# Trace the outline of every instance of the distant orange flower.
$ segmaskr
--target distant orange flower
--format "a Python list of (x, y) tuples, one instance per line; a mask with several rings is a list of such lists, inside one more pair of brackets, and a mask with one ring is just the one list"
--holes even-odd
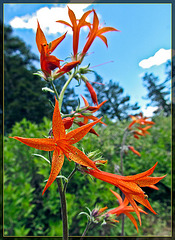
[[(133, 130), (133, 136), (138, 139), (140, 138), (138, 137), (140, 136), (144, 136), (145, 135), (141, 132), (135, 130), (134, 132)], [(139, 136), (138, 136), (138, 135), (139, 135)]]
[(100, 28), (99, 25), (99, 20), (97, 15), (94, 9), (93, 10), (94, 15), (92, 27), (90, 30), (88, 37), (88, 39), (83, 49), (82, 54), (81, 52), (82, 57), (86, 54), (91, 45), (95, 39), (97, 37), (98, 37), (104, 42), (107, 47), (108, 47), (107, 39), (106, 37), (101, 34), (103, 34), (110, 31), (120, 31), (112, 27), (106, 27)]
[(150, 134), (147, 130), (151, 128), (153, 126), (147, 126), (143, 128), (139, 127), (137, 127), (140, 131), (141, 129), (141, 131), (144, 137), (147, 133), (148, 134), (150, 135)]
[(81, 140), (89, 131), (94, 125), (100, 121), (100, 119), (94, 122), (78, 128), (66, 134), (63, 120), (62, 120), (57, 99), (55, 97), (55, 105), (52, 122), (52, 126), (53, 138), (42, 138), (44, 139), (33, 138), (13, 137), (11, 137), (29, 146), (40, 150), (49, 151), (53, 151), (52, 164), (50, 175), (42, 194), (43, 194), (49, 186), (53, 183), (60, 171), (62, 167), (64, 160), (64, 154), (69, 160), (73, 160), (75, 162), (84, 166), (94, 168), (97, 172), (99, 171), (94, 162), (87, 157), (84, 153), (77, 148), (71, 145)]
[(135, 149), (133, 146), (128, 146), (128, 149), (132, 151), (134, 153), (139, 156), (141, 156), (141, 154), (136, 150)]
[(41, 30), (39, 22), (37, 20), (38, 26), (37, 25), (36, 39), (36, 43), (39, 51), (41, 55), (40, 56), (40, 60), (41, 68), (47, 77), (51, 74), (51, 71), (58, 67), (59, 69), (60, 67), (60, 61), (63, 61), (50, 54), (54, 51), (54, 50), (61, 42), (65, 37), (66, 35), (66, 33), (60, 37), (56, 39), (48, 44), (45, 36), (42, 30)]
[[(138, 232), (138, 228), (137, 223), (134, 217), (129, 213), (131, 212), (135, 212), (134, 208), (132, 206), (128, 206), (129, 202), (127, 198), (125, 196), (124, 202), (122, 199), (120, 195), (116, 192), (110, 189), (110, 190), (115, 196), (118, 199), (120, 206), (117, 207), (108, 211), (105, 213), (106, 215), (111, 214), (116, 214), (114, 215), (119, 216), (121, 214), (125, 214), (132, 222), (137, 230)], [(143, 208), (138, 207), (138, 211), (143, 213), (146, 214), (148, 213), (146, 212), (142, 209)]]
[(165, 177), (166, 175), (162, 177), (149, 177), (153, 172), (158, 162), (152, 167), (152, 168), (142, 173), (131, 176), (122, 176), (102, 171), (98, 171), (91, 169), (89, 169), (85, 172), (101, 180), (109, 183), (116, 186), (117, 187), (122, 191), (134, 209), (138, 217), (140, 223), (141, 225), (141, 222), (140, 213), (137, 205), (135, 201), (139, 202), (141, 204), (147, 208), (152, 212), (156, 215), (156, 213), (151, 206), (148, 200), (147, 201), (147, 196), (144, 192), (140, 187), (149, 187), (154, 188), (154, 184), (155, 184)]
[(55, 21), (63, 24), (65, 24), (67, 26), (71, 27), (73, 32), (73, 51), (75, 59), (76, 59), (76, 58), (78, 51), (79, 39), (80, 29), (85, 26), (91, 27), (90, 26), (91, 24), (87, 22), (86, 21), (87, 16), (93, 11), (91, 10), (90, 10), (84, 13), (82, 17), (78, 20), (75, 15), (73, 11), (68, 7), (68, 13), (71, 23), (70, 25), (68, 22), (61, 20)]
[(132, 121), (128, 127), (129, 129), (136, 123), (141, 124), (139, 125), (155, 124), (153, 121), (148, 121), (148, 119), (147, 121), (148, 117), (143, 117), (143, 115), (141, 112), (140, 114), (136, 116), (130, 115), (129, 116), (131, 117)]

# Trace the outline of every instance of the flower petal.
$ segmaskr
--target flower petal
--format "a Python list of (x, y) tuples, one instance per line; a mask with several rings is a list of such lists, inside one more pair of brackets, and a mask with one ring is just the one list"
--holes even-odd
[(105, 43), (106, 47), (108, 47), (107, 38), (106, 37), (102, 35), (98, 35), (99, 38)]
[(99, 119), (98, 120), (91, 123), (85, 125), (74, 130), (70, 132), (66, 135), (66, 139), (68, 140), (69, 144), (73, 144), (81, 140), (90, 130), (96, 123), (100, 122), (101, 118)]
[(9, 138), (13, 138), (21, 142), (26, 145), (40, 150), (49, 151), (53, 151), (55, 148), (55, 141), (53, 139), (45, 138), (42, 139), (38, 138), (26, 138), (20, 137), (14, 136), (16, 137), (11, 137)]
[(53, 183), (60, 171), (64, 162), (64, 155), (60, 150), (56, 149), (55, 150), (53, 153), (52, 161), (52, 165), (50, 175), (48, 180), (43, 191), (42, 196), (44, 193), (51, 184)]
[(66, 36), (67, 33), (64, 34), (60, 37), (56, 39), (51, 42), (51, 46), (50, 51), (53, 52), (54, 50), (61, 42)]
[(37, 19), (38, 27), (37, 25), (36, 39), (36, 43), (39, 51), (41, 54), (41, 45), (46, 44), (47, 44), (47, 41), (43, 32), (40, 27), (40, 25)]
[(118, 200), (120, 205), (124, 202), (123, 201), (120, 195), (116, 192), (111, 189), (110, 190), (115, 196)]
[(130, 213), (126, 212), (125, 211), (125, 215), (131, 220), (135, 227), (138, 233), (138, 228), (137, 223), (135, 219)]
[(134, 200), (135, 200), (141, 204), (146, 207), (152, 212), (155, 214), (157, 214), (153, 209), (150, 204), (148, 200), (143, 197), (145, 196), (137, 195), (133, 195)]
[(61, 20), (57, 20), (56, 22), (64, 24), (67, 26), (71, 27), (72, 29), (72, 27), (68, 22)]
[(73, 11), (68, 7), (68, 14), (73, 27), (77, 26), (76, 17)]
[(102, 27), (104, 28), (100, 28), (98, 31), (97, 36), (98, 36), (104, 33), (111, 31), (120, 31), (113, 27)]
[(55, 96), (55, 106), (53, 116), (52, 123), (52, 127), (53, 135), (56, 141), (57, 140), (64, 139), (66, 135), (65, 130), (64, 124), (60, 114), (58, 101)]
[(137, 205), (133, 198), (133, 195), (124, 193), (126, 197), (134, 209), (138, 218), (140, 224), (141, 226), (141, 219), (139, 210)]
[(156, 162), (156, 163), (153, 167), (146, 171), (135, 175), (129, 176), (121, 176), (121, 179), (124, 180), (129, 181), (138, 180), (140, 178), (145, 177), (151, 175), (154, 171), (155, 167), (157, 166), (158, 162)]
[(150, 187), (148, 186), (153, 185), (157, 183), (167, 175), (165, 175), (161, 177), (144, 177), (140, 179), (135, 181), (140, 187)]
[(95, 169), (98, 171), (100, 171), (96, 166), (94, 162), (87, 157), (84, 153), (77, 148), (71, 145), (69, 146), (67, 146), (67, 150), (68, 152), (67, 154), (70, 159), (77, 163), (81, 165)]

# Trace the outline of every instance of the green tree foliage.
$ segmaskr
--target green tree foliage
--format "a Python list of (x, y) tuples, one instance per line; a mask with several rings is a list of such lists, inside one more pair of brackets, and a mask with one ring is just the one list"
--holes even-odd
[(158, 109), (154, 112), (157, 113), (163, 111), (167, 116), (171, 114), (171, 108), (170, 95), (170, 91), (171, 69), (171, 63), (169, 60), (166, 65), (166, 71), (167, 77), (164, 82), (160, 83), (158, 76), (157, 78), (152, 72), (151, 74), (145, 73), (145, 75), (143, 78), (143, 83), (144, 87), (146, 87), (148, 91), (147, 97), (145, 98), (150, 100), (150, 103), (147, 104), (147, 106), (151, 106), (150, 105), (158, 107)]
[[(37, 76), (32, 74), (38, 71), (37, 70), (34, 65), (34, 61), (38, 61), (38, 57), (32, 53), (30, 47), (25, 44), (19, 37), (13, 36), (13, 32), (11, 27), (4, 26), (4, 105), (5, 111), (4, 118), (5, 132), (9, 132), (14, 123), (20, 121), (25, 118), (33, 122), (40, 123), (44, 116), (51, 118), (52, 113), (48, 99), (48, 96), (52, 101), (53, 97), (50, 93), (42, 94), (42, 88), (48, 86), (46, 87), (51, 87), (50, 84), (41, 79)], [(65, 94), (66, 100), (64, 103), (63, 113), (67, 113), (70, 109), (70, 107), (75, 107), (77, 103), (75, 100), (76, 95), (73, 88), (68, 88)], [(66, 81), (66, 79), (64, 76), (55, 83), (59, 92)]]
[(36, 72), (36, 69), (33, 64), (34, 61), (38, 61), (38, 57), (31, 53), (30, 47), (25, 44), (20, 38), (13, 36), (12, 28), (4, 26), (4, 105), (5, 111), (4, 118), (5, 128), (5, 132), (9, 130), (15, 122), (22, 120), (25, 116), (29, 120), (36, 122), (41, 122), (43, 116), (50, 116), (47, 109), (49, 109), (47, 98), (42, 93), (42, 87), (44, 87), (44, 83), (38, 77), (33, 75), (33, 72)]
[[(103, 84), (103, 80), (95, 71), (96, 81), (98, 83), (91, 83), (94, 88), (97, 94), (98, 102), (100, 103), (105, 100), (107, 100), (107, 101), (99, 110), (100, 115), (105, 115), (109, 118), (112, 119), (116, 119), (120, 120), (129, 118), (128, 117), (128, 113), (133, 115), (133, 111), (137, 110), (140, 108), (136, 102), (134, 105), (130, 104), (130, 96), (126, 95), (125, 97), (124, 94), (124, 89), (118, 84), (120, 83), (113, 82), (111, 79), (107, 84)], [(85, 95), (89, 98), (90, 100), (89, 95)]]
[[(4, 234), (7, 236), (62, 236), (60, 204), (56, 181), (52, 184), (42, 197), (42, 191), (45, 185), (44, 180), (48, 179), (50, 171), (50, 165), (42, 158), (31, 154), (41, 154), (47, 158), (49, 153), (36, 150), (5, 136), (4, 141)], [(152, 134), (138, 140), (131, 136), (128, 139), (127, 144), (132, 145), (141, 153), (141, 158), (129, 151), (124, 159), (124, 175), (129, 175), (141, 172), (150, 168), (158, 161), (158, 164), (152, 176), (162, 176), (168, 174), (161, 182), (157, 184), (159, 191), (147, 189), (143, 189), (149, 195), (149, 200), (153, 208), (159, 215), (155, 215), (145, 209), (150, 214), (146, 215), (142, 214), (142, 225), (137, 232), (130, 220), (126, 217), (125, 224), (125, 232), (126, 236), (151, 235), (156, 235), (161, 236), (170, 234), (170, 226), (171, 220), (170, 216), (171, 170), (171, 138), (170, 117), (165, 117), (162, 115), (154, 117), (156, 124), (148, 131)], [(79, 236), (83, 233), (87, 220), (85, 215), (78, 216), (79, 212), (87, 210), (86, 207), (93, 209), (97, 205), (101, 207), (107, 206), (111, 208), (118, 206), (116, 199), (109, 190), (110, 188), (119, 192), (117, 188), (109, 184), (82, 174), (81, 172), (77, 172), (73, 177), (67, 189), (67, 198), (70, 233), (71, 236)], [(120, 174), (120, 146), (124, 128), (130, 124), (127, 120), (115, 123), (106, 118), (107, 127), (99, 125), (94, 128), (100, 135), (100, 137), (88, 133), (76, 146), (87, 154), (98, 149), (102, 149), (103, 155), (103, 159), (108, 159), (108, 164), (101, 167), (101, 170)], [(16, 123), (12, 129), (10, 136), (36, 137), (40, 138), (48, 133), (52, 122), (46, 118), (39, 125), (23, 119), (20, 123)], [(121, 218), (119, 223), (114, 226), (108, 225), (91, 227), (88, 233), (89, 236), (115, 236), (120, 235), (121, 229)], [(61, 175), (68, 176), (74, 167), (74, 163), (65, 159)]]

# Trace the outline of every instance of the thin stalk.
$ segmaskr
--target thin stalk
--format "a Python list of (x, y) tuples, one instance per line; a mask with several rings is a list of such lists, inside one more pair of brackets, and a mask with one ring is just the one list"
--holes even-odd
[(51, 84), (54, 91), (58, 100), (59, 100), (59, 96), (55, 86), (52, 80), (51, 83)]
[(90, 225), (91, 225), (91, 221), (89, 220), (83, 233), (80, 239), (81, 240), (83, 240), (83, 238), (86, 234), (89, 229)]
[(60, 194), (61, 207), (61, 211), (63, 226), (63, 240), (68, 240), (69, 233), (68, 228), (68, 223), (67, 210), (66, 197), (64, 191), (63, 193), (63, 188), (61, 179), (59, 178), (57, 178), (58, 189)]
[(61, 112), (62, 103), (64, 95), (65, 92), (68, 86), (73, 78), (75, 74), (75, 70), (74, 73), (71, 74), (71, 75), (63, 87), (61, 91), (60, 95), (58, 99), (59, 99), (59, 108)]

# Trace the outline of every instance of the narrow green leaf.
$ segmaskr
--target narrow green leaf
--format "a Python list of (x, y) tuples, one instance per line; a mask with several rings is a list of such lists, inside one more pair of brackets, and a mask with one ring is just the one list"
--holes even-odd
[(50, 164), (50, 161), (46, 158), (43, 156), (39, 154), (33, 154), (31, 155), (37, 156), (42, 158)]

